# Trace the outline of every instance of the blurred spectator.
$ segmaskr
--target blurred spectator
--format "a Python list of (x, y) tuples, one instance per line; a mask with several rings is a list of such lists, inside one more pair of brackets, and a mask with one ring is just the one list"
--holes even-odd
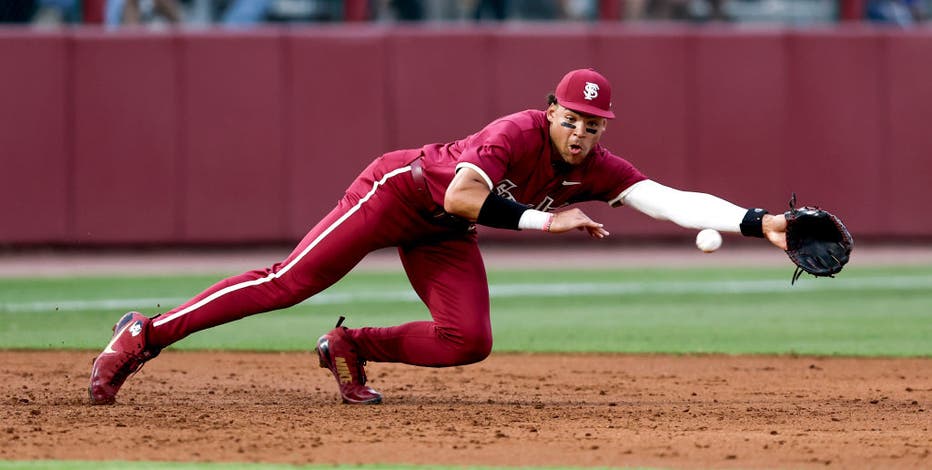
[(690, 20), (699, 21), (703, 20), (722, 21), (729, 21), (733, 19), (726, 13), (725, 4), (726, 0), (701, 0), (695, 3), (691, 0), (647, 0), (645, 11), (646, 19), (657, 20), (672, 20), (679, 21)]
[(0, 23), (27, 23), (31, 21), (36, 10), (37, 4), (36, 0), (0, 0)]
[(397, 19), (401, 21), (419, 21), (424, 20), (424, 9), (421, 0), (391, 0), (390, 5), (395, 11)]
[(892, 24), (902, 27), (910, 27), (923, 21), (925, 16), (924, 6), (921, 0), (869, 0), (866, 7), (867, 18), (872, 22)]
[(49, 24), (76, 23), (81, 20), (81, 15), (79, 9), (79, 0), (38, 0), (38, 8), (32, 21), (37, 24)]
[(562, 15), (563, 19), (574, 21), (591, 21), (599, 19), (599, 6), (600, 0), (562, 0)]
[(253, 25), (265, 21), (273, 0), (234, 0), (224, 11), (221, 23), (228, 26), (244, 26)]
[(734, 20), (726, 12), (725, 6), (726, 0), (704, 0), (708, 11), (706, 15), (702, 19), (714, 21), (730, 21)]
[(157, 14), (170, 23), (178, 23), (182, 21), (180, 4), (175, 0), (107, 0), (105, 15), (105, 21), (108, 26), (129, 25), (137, 25), (146, 22)]
[(511, 0), (511, 4), (512, 8), (510, 14), (511, 18), (536, 21), (545, 20), (554, 20), (563, 18), (561, 0)]
[(474, 20), (479, 21), (488, 19), (491, 20), (502, 21), (506, 19), (508, 11), (508, 0), (478, 0), (472, 14)]
[(684, 20), (689, 18), (688, 0), (648, 0), (645, 9), (646, 19), (657, 20)]
[(487, 20), (501, 21), (510, 19), (536, 21), (569, 20), (595, 20), (598, 16), (598, 5), (600, 0), (474, 0), (472, 8), (468, 13), (469, 17), (476, 21)]
[(344, 0), (274, 0), (270, 5), (267, 17), (270, 21), (281, 22), (321, 22), (342, 21), (344, 18)]
[(307, 22), (340, 21), (344, 19), (345, 0), (192, 0), (190, 9), (187, 16), (192, 23), (205, 24), (218, 24), (230, 27), (247, 27), (267, 23), (300, 23)]
[(85, 22), (115, 25), (155, 22), (185, 23), (201, 25), (248, 26), (274, 22), (300, 23), (334, 21), (517, 21), (634, 21), (638, 20), (776, 22), (791, 24), (831, 23), (843, 20), (885, 23), (906, 27), (927, 20), (932, 0), (851, 0), (855, 5), (841, 12), (836, 0), (0, 0), (0, 22), (34, 23), (41, 25)]

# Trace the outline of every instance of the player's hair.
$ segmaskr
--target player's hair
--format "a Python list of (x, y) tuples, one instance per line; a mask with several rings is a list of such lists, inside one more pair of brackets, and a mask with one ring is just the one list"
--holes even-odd
[(550, 93), (547, 97), (548, 105), (547, 103), (548, 108), (551, 105), (558, 104), (557, 98), (556, 98), (554, 93)]

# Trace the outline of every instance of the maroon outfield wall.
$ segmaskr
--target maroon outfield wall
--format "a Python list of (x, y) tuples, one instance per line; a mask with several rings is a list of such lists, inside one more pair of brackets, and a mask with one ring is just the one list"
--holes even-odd
[[(792, 190), (802, 201), (834, 209), (858, 237), (932, 238), (932, 218), (925, 217), (932, 152), (932, 33), (853, 28), (822, 30), (750, 30), (572, 25), (546, 26), (392, 28), (358, 25), (257, 31), (137, 32), (0, 30), (0, 215), (0, 244), (97, 244), (228, 243), (294, 241), (334, 205), (353, 176), (383, 151), (464, 137), (501, 113), (545, 106), (545, 97), (567, 69), (595, 65), (615, 83), (616, 118), (603, 141), (655, 179), (680, 188), (715, 193), (741, 204), (783, 209)], [(625, 210), (592, 203), (584, 206), (616, 235), (634, 237), (687, 235), (689, 231)], [(489, 230), (484, 237), (514, 238), (515, 233)]]

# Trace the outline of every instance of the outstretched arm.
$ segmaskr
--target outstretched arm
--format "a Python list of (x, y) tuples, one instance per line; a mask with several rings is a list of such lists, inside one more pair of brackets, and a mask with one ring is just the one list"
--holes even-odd
[(528, 208), (521, 204), (494, 194), (485, 179), (473, 169), (464, 166), (457, 172), (447, 189), (444, 200), (444, 210), (448, 213), (488, 226), (512, 229), (536, 229), (554, 233), (566, 232), (574, 229), (585, 230), (594, 238), (603, 238), (609, 234), (602, 225), (592, 220), (579, 209), (573, 209), (553, 214)]
[(713, 195), (703, 193), (683, 191), (668, 187), (651, 180), (644, 180), (633, 185), (622, 193), (621, 198), (622, 203), (656, 219), (671, 221), (686, 228), (703, 229), (709, 228), (721, 231), (739, 233), (768, 239), (771, 243), (786, 251), (786, 221), (783, 215), (771, 215), (760, 209), (746, 209)]

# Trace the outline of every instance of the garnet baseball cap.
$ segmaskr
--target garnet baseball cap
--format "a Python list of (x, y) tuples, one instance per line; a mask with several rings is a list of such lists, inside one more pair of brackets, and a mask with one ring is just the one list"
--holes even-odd
[(558, 84), (555, 92), (555, 96), (559, 104), (572, 111), (611, 119), (615, 117), (611, 109), (611, 86), (608, 80), (592, 68), (573, 70), (566, 74)]

